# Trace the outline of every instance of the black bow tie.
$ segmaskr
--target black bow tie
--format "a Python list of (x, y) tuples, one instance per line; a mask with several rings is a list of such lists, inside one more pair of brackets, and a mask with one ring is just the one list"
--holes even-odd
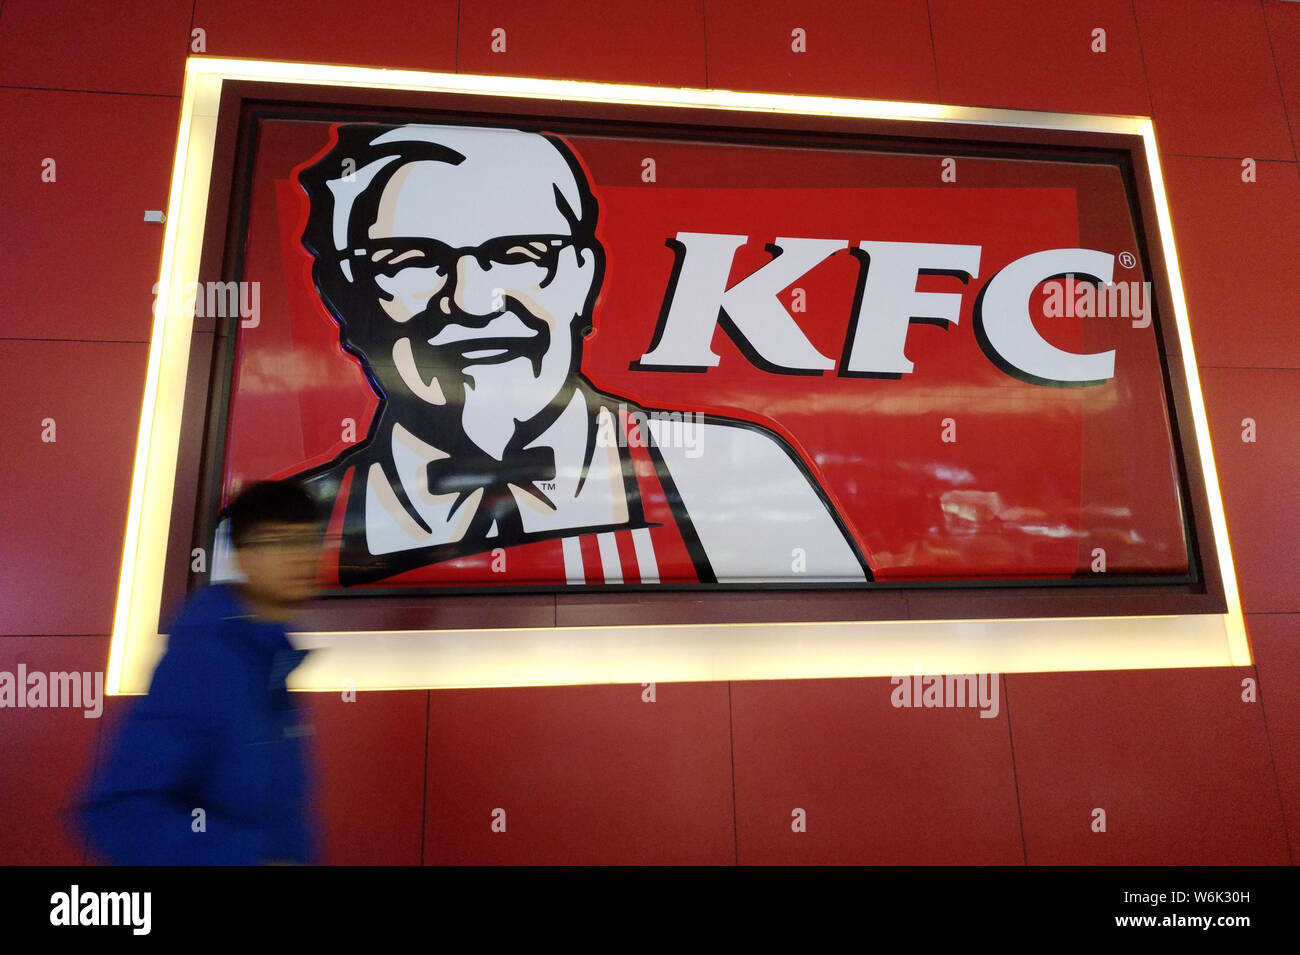
[(550, 500), (536, 484), (554, 481), (556, 474), (554, 449), (546, 447), (532, 448), (507, 448), (503, 459), (499, 460), (478, 449), (433, 461), (428, 466), (428, 487), (431, 494), (458, 494), (451, 511), (452, 515), (475, 490), (483, 489), (483, 499), (466, 533), (467, 537), (486, 536), (494, 521), (503, 540), (520, 537), (523, 532), (518, 506), (508, 486), (515, 486), (551, 506)]

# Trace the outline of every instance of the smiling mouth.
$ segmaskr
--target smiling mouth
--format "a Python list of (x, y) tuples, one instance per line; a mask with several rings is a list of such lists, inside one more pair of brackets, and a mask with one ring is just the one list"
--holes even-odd
[(537, 349), (539, 336), (509, 336), (503, 337), (468, 339), (448, 343), (431, 347), (456, 359), (456, 363), (461, 365), (501, 363), (523, 357), (530, 357)]

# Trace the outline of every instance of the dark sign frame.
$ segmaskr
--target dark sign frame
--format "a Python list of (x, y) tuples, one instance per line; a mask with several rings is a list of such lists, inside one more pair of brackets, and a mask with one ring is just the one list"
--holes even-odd
[[(1227, 608), (1173, 305), (1143, 137), (1136, 135), (934, 121), (890, 120), (546, 99), (492, 95), (227, 80), (223, 81), (198, 282), (237, 281), (241, 271), (258, 118), (283, 117), (336, 121), (428, 121), (475, 122), (576, 133), (673, 137), (720, 142), (937, 152), (956, 157), (1012, 158), (1112, 164), (1121, 169), (1133, 216), (1142, 266), (1153, 287), (1152, 305), (1185, 518), (1190, 574), (1183, 578), (1095, 577), (1075, 581), (901, 582), (778, 585), (708, 584), (613, 585), (440, 591), (435, 595), (378, 589), (321, 596), (298, 613), (305, 630), (356, 631), (784, 622), (1135, 616), (1225, 613)], [(238, 316), (194, 318), (162, 595), (163, 608), (176, 605), (208, 575), (189, 573), (191, 549), (209, 547), (215, 532)]]

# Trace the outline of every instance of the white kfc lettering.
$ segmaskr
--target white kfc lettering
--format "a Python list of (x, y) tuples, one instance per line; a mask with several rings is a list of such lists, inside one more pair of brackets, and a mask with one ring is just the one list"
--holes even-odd
[[(710, 345), (720, 325), (751, 363), (770, 372), (817, 375), (837, 364), (814, 347), (777, 296), (807, 272), (849, 244), (848, 239), (780, 238), (768, 247), (774, 258), (730, 288), (726, 287), (736, 251), (749, 240), (745, 235), (681, 232), (669, 244), (679, 256), (650, 348), (631, 367), (643, 370), (707, 370), (721, 361)], [(960, 292), (919, 292), (915, 286), (919, 275), (949, 275), (964, 283), (979, 276), (981, 246), (865, 241), (850, 252), (860, 259), (859, 295), (847, 331), (839, 375), (898, 378), (915, 370), (903, 351), (911, 324), (934, 324), (946, 329), (960, 320)], [(1025, 255), (998, 271), (977, 295), (974, 312), (976, 340), (989, 359), (1005, 372), (1024, 381), (1048, 385), (1097, 385), (1114, 376), (1114, 350), (1087, 355), (1063, 351), (1040, 337), (1029, 311), (1030, 295), (1040, 283), (1069, 274), (1102, 284), (1111, 281), (1115, 256), (1091, 249), (1057, 249)]]

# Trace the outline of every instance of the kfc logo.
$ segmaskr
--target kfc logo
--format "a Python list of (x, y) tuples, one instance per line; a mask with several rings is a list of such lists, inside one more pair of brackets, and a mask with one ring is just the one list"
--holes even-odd
[[(780, 238), (768, 247), (774, 259), (729, 289), (725, 286), (736, 250), (748, 242), (748, 236), (680, 232), (669, 244), (678, 255), (678, 265), (652, 346), (633, 366), (639, 370), (703, 371), (720, 361), (710, 344), (719, 325), (754, 363), (771, 372), (814, 375), (836, 367), (835, 359), (817, 351), (776, 296), (832, 254), (850, 247), (848, 239)], [(980, 246), (878, 241), (863, 241), (851, 251), (861, 261), (856, 308), (850, 319), (839, 372), (840, 376), (897, 378), (914, 370), (903, 351), (908, 328), (913, 322), (947, 327), (959, 321), (960, 294), (916, 291), (917, 278), (925, 273), (951, 275), (965, 283), (979, 276)], [(1088, 249), (1056, 249), (1024, 256), (998, 272), (979, 293), (974, 312), (977, 341), (990, 360), (1009, 374), (1031, 383), (1060, 386), (1098, 384), (1114, 376), (1114, 351), (1078, 355), (1058, 348), (1037, 333), (1029, 307), (1031, 295), (1042, 282), (1069, 275), (1105, 285), (1111, 284), (1115, 256)]]
[[(297, 474), (334, 516), (338, 586), (384, 581), (414, 570), (489, 562), (508, 584), (763, 582), (788, 579), (793, 569), (810, 580), (861, 582), (871, 578), (867, 561), (806, 466), (780, 436), (749, 422), (712, 415), (660, 413), (594, 387), (579, 370), (605, 268), (605, 253), (594, 232), (599, 211), (581, 163), (558, 136), (505, 129), (449, 126), (352, 124), (337, 127), (334, 146), (298, 176), (311, 202), (303, 243), (313, 256), (315, 289), (338, 323), (340, 345), (359, 360), (380, 403), (365, 438), (326, 464)], [(719, 301), (757, 347), (809, 360), (789, 325), (738, 307), (741, 295), (704, 288), (708, 252), (720, 257), (724, 244), (717, 237), (690, 262), (695, 308)], [(684, 296), (646, 362), (708, 362), (704, 325), (690, 321)], [(830, 243), (792, 240), (780, 268), (803, 266)], [(755, 299), (770, 280), (765, 274), (752, 284)]]

